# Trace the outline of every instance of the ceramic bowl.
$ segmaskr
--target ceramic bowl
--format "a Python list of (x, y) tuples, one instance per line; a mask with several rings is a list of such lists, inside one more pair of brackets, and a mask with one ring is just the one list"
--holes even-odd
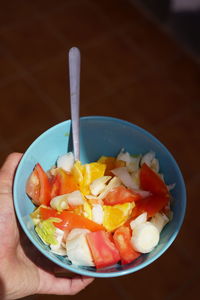
[(49, 247), (42, 242), (36, 233), (31, 219), (28, 215), (34, 210), (34, 206), (26, 194), (25, 190), (27, 179), (38, 161), (46, 171), (54, 164), (59, 156), (65, 154), (71, 150), (71, 120), (60, 123), (47, 130), (32, 143), (25, 153), (17, 169), (14, 184), (14, 205), (18, 219), (25, 233), (36, 248), (50, 260), (61, 267), (74, 273), (95, 277), (113, 277), (120, 276), (132, 273), (144, 268), (159, 258), (169, 247), (175, 239), (181, 227), (184, 218), (186, 205), (186, 194), (184, 181), (180, 170), (174, 158), (162, 143), (150, 133), (139, 127), (126, 121), (110, 117), (96, 116), (80, 118), (80, 150), (81, 154), (80, 159), (82, 163), (86, 163), (96, 161), (101, 155), (108, 156), (116, 156), (122, 148), (133, 154), (143, 154), (151, 150), (155, 152), (160, 164), (161, 171), (164, 175), (167, 184), (171, 184), (176, 183), (175, 187), (171, 193), (174, 199), (172, 206), (173, 213), (173, 217), (172, 221), (168, 223), (162, 231), (159, 244), (151, 253), (143, 255), (133, 262), (126, 265), (117, 265), (96, 270), (94, 267), (82, 267), (71, 264), (67, 258), (55, 254), (50, 251)]

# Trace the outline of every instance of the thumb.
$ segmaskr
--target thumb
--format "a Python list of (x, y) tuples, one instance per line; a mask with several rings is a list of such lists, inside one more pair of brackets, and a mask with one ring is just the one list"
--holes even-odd
[(12, 194), (12, 188), (15, 171), (19, 162), (20, 161), (23, 154), (21, 153), (12, 153), (8, 155), (5, 161), (0, 170), (0, 194)]

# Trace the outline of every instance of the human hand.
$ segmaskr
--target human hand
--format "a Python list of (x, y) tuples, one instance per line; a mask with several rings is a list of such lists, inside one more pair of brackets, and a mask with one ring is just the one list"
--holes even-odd
[(0, 299), (16, 299), (35, 294), (75, 295), (93, 281), (93, 278), (78, 276), (71, 278), (59, 278), (55, 276), (56, 265), (51, 262), (40, 253), (38, 251), (35, 247), (33, 247), (25, 235), (21, 230), (16, 220), (13, 203), (12, 191), (14, 175), (16, 168), (22, 156), (20, 153), (12, 153), (7, 158), (0, 171), (0, 255)]

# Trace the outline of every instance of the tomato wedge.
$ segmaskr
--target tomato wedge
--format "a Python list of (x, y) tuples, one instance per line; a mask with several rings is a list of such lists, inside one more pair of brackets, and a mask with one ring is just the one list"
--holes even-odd
[(140, 253), (135, 251), (132, 246), (131, 241), (131, 235), (130, 228), (123, 226), (122, 226), (115, 230), (113, 237), (114, 241), (114, 242), (116, 246), (119, 251), (121, 259), (121, 263), (124, 264), (130, 263), (141, 255)]
[(53, 224), (58, 228), (62, 230), (71, 230), (74, 228), (85, 228), (91, 231), (95, 231), (102, 230), (105, 228), (103, 226), (96, 223), (83, 216), (79, 215), (76, 214), (70, 211), (63, 211), (60, 213), (58, 212), (54, 209), (50, 208), (40, 207), (40, 215), (43, 220), (45, 220), (51, 217), (57, 218), (61, 219), (61, 222)]
[(162, 210), (168, 203), (170, 199), (164, 196), (155, 195), (151, 195), (151, 196), (144, 198), (137, 202), (134, 208), (133, 208), (131, 217), (134, 218), (135, 218), (144, 212), (147, 212), (149, 218), (153, 216), (158, 212)]
[(131, 191), (124, 186), (121, 185), (111, 190), (106, 196), (103, 200), (105, 205), (112, 205), (121, 204), (129, 202), (133, 202), (137, 201), (141, 199), (141, 196), (138, 194)]
[(45, 172), (39, 163), (37, 163), (27, 182), (26, 188), (26, 192), (30, 198), (31, 198), (33, 203), (39, 206), (39, 205), (43, 204), (45, 205), (49, 205), (51, 197), (50, 195), (51, 189), (51, 188), (47, 174)]
[(106, 231), (101, 230), (100, 231), (92, 232), (87, 234), (86, 236), (93, 258), (96, 268), (101, 268), (116, 264), (120, 259), (119, 251), (118, 250), (114, 244), (109, 238), (109, 236)]
[(76, 190), (78, 190), (78, 186), (74, 179), (73, 175), (68, 173), (61, 168), (60, 167), (57, 171), (57, 174), (52, 178), (51, 183), (52, 187), (51, 188), (51, 198), (53, 198), (56, 196), (65, 194), (70, 193)]
[(156, 172), (151, 169), (146, 163), (143, 163), (140, 172), (140, 181), (141, 189), (148, 191), (150, 191), (152, 194), (167, 197), (169, 197), (169, 192), (166, 185)]

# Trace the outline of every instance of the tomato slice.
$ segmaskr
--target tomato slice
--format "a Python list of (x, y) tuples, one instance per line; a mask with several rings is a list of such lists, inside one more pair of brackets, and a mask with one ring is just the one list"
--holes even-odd
[(125, 187), (121, 185), (122, 186), (119, 186), (110, 191), (103, 200), (105, 205), (112, 205), (121, 204), (129, 202), (133, 202), (137, 201), (141, 199), (141, 196), (138, 194), (131, 191)]
[(45, 220), (51, 217), (58, 218), (62, 221), (58, 223), (54, 223), (54, 225), (58, 228), (62, 230), (71, 230), (74, 228), (85, 228), (91, 231), (95, 231), (102, 230), (105, 228), (103, 226), (94, 222), (83, 216), (79, 215), (76, 214), (70, 211), (66, 211), (58, 212), (54, 209), (50, 208), (40, 207), (40, 215), (43, 220)]
[(145, 190), (150, 191), (152, 194), (162, 196), (169, 197), (169, 192), (166, 185), (155, 171), (154, 171), (145, 163), (143, 163), (140, 172), (140, 184), (142, 189)]
[(119, 252), (114, 243), (109, 239), (109, 235), (105, 231), (101, 230), (99, 231), (89, 233), (86, 235), (87, 239), (96, 268), (101, 268), (116, 264), (119, 260), (120, 262), (120, 257)]
[(170, 199), (165, 196), (155, 195), (151, 195), (151, 196), (144, 198), (137, 202), (134, 208), (133, 208), (131, 217), (134, 218), (135, 218), (144, 212), (147, 212), (148, 217), (152, 217), (153, 216), (158, 212), (159, 212), (168, 204), (169, 200)]
[(78, 186), (74, 179), (73, 175), (67, 172), (60, 168), (58, 169), (57, 170), (57, 174), (56, 174), (51, 181), (51, 186), (52, 184), (51, 191), (51, 198), (53, 198), (56, 196), (65, 194), (70, 193), (76, 190), (78, 190)]
[(32, 200), (34, 204), (39, 205), (43, 204), (45, 205), (49, 205), (51, 197), (50, 194), (51, 188), (49, 180), (47, 175), (39, 163), (37, 163), (34, 169), (27, 182), (26, 191), (26, 192), (28, 195)]
[(119, 251), (121, 259), (121, 263), (124, 264), (130, 263), (131, 262), (141, 255), (140, 253), (135, 251), (132, 246), (131, 241), (131, 235), (130, 228), (123, 226), (122, 226), (115, 230), (113, 237), (114, 241), (114, 242), (116, 246)]

